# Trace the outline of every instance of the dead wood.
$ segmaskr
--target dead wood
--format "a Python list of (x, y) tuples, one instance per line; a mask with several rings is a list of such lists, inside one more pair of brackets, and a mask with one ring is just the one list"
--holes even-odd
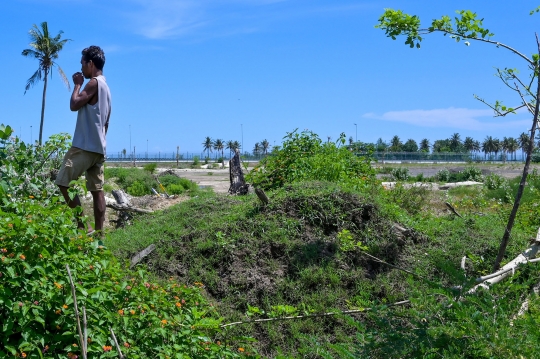
[(233, 157), (229, 162), (230, 186), (228, 192), (233, 195), (244, 195), (248, 193), (249, 185), (245, 181), (240, 160), (240, 152), (237, 148)]
[(452, 213), (461, 218), (463, 218), (455, 209), (449, 202), (445, 202), (445, 205), (449, 208)]
[(137, 264), (154, 251), (156, 247), (155, 244), (152, 244), (137, 254), (131, 259), (130, 268), (131, 269)]
[(265, 205), (266, 205), (269, 203), (269, 199), (263, 190), (259, 188), (255, 188), (255, 192), (260, 201)]

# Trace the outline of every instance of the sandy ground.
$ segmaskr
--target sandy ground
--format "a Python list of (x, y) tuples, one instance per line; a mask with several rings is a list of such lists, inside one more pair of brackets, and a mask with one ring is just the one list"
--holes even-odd
[[(180, 177), (188, 179), (198, 184), (201, 188), (209, 187), (213, 189), (215, 193), (227, 193), (230, 185), (229, 171), (228, 167), (224, 169), (172, 169), (173, 172)], [(161, 170), (168, 170), (166, 169), (158, 169)]]

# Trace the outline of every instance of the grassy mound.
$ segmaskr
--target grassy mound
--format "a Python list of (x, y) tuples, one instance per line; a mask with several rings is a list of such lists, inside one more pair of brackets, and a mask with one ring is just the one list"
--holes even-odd
[[(458, 267), (461, 256), (466, 255), (476, 258), (490, 257), (496, 250), (503, 226), (503, 219), (497, 216), (483, 216), (471, 221), (457, 221), (452, 217), (402, 217), (402, 211), (378, 193), (372, 196), (345, 190), (334, 184), (322, 182), (305, 182), (286, 186), (269, 194), (270, 204), (263, 207), (255, 197), (200, 197), (144, 219), (123, 231), (113, 232), (107, 244), (117, 256), (128, 258), (153, 242), (158, 248), (147, 260), (148, 269), (164, 278), (175, 276), (185, 283), (197, 281), (204, 283), (207, 294), (218, 305), (227, 322), (260, 316), (267, 317), (327, 312), (337, 308), (341, 310), (406, 299), (412, 291), (407, 274), (364, 256), (361, 248), (366, 246), (368, 252), (390, 264), (406, 268), (429, 280), (450, 285), (455, 278), (445, 272), (446, 267)], [(251, 324), (231, 329), (229, 336), (249, 334), (257, 338), (260, 352), (266, 357), (285, 353), (295, 356), (317, 356), (318, 346), (313, 346), (312, 337), (320, 343), (351, 342), (357, 329), (342, 317), (325, 317), (286, 322)], [(406, 220), (408, 227), (417, 228), (401, 233), (395, 229), (397, 217)], [(478, 260), (473, 270), (480, 272), (488, 270), (488, 264)], [(414, 289), (428, 285), (419, 281)], [(522, 233), (516, 232), (516, 238), (523, 240)]]

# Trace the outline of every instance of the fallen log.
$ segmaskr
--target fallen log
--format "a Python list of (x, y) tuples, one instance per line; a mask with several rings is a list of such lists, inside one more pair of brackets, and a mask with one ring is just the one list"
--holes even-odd
[(132, 258), (130, 264), (130, 269), (131, 269), (143, 259), (154, 251), (156, 247), (155, 244), (152, 244), (137, 254), (133, 257)]
[(540, 259), (535, 259), (536, 256), (540, 248), (540, 227), (535, 240), (532, 245), (514, 259), (502, 267), (499, 271), (476, 279), (477, 285), (472, 288), (467, 292), (468, 294), (476, 292), (480, 288), (489, 289), (489, 286), (497, 283), (514, 273), (514, 272), (521, 264), (538, 262)]
[(106, 206), (109, 208), (119, 211), (131, 212), (147, 214), (149, 213), (153, 213), (153, 211), (151, 210), (144, 209), (133, 207), (128, 207), (120, 205), (113, 203), (108, 203)]

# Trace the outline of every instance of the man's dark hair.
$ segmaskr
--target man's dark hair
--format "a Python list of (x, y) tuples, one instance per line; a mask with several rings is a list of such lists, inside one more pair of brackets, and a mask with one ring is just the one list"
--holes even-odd
[(105, 63), (105, 56), (103, 50), (98, 46), (90, 46), (90, 47), (83, 49), (82, 52), (83, 57), (86, 62), (92, 60), (97, 69), (102, 70)]

